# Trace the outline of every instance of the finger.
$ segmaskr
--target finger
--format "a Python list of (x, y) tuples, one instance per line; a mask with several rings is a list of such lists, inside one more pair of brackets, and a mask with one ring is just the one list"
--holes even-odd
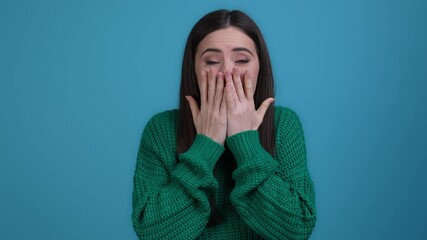
[(185, 97), (187, 100), (189, 104), (193, 119), (193, 122), (195, 122), (200, 110), (199, 109), (198, 105), (194, 98), (191, 96), (185, 96)]
[(217, 78), (216, 86), (215, 99), (214, 109), (218, 109), (222, 106), (221, 105), (223, 97), (224, 87), (224, 78), (223, 73), (219, 72)]
[[(224, 95), (221, 102), (220, 109), (220, 114), (222, 115), (227, 113), (227, 104), (226, 95), (224, 92), (223, 96)], [(224, 89), (225, 91), (225, 88)]]
[(201, 105), (205, 105), (207, 101), (207, 72), (205, 71), (204, 70), (201, 74), (201, 79), (199, 81), (199, 87), (200, 93)]
[(215, 97), (216, 85), (216, 78), (217, 78), (216, 74), (216, 70), (214, 68), (210, 68), (209, 70), (208, 79), (208, 96), (207, 101), (208, 99), (208, 104), (213, 103)]
[(234, 68), (233, 71), (233, 78), (234, 86), (236, 90), (237, 96), (239, 100), (239, 101), (243, 101), (245, 98), (245, 96), (241, 79), (241, 74), (239, 69), (238, 68)]
[(257, 111), (257, 114), (262, 120), (267, 110), (271, 103), (273, 103), (275, 99), (273, 98), (269, 98), (265, 100), (261, 103), (261, 104)]
[(225, 78), (226, 82), (225, 89), (226, 99), (227, 109), (230, 110), (234, 110), (237, 100), (237, 98), (231, 73), (230, 71), (226, 71), (225, 74)]
[(252, 76), (250, 71), (248, 69), (244, 74), (244, 87), (245, 95), (248, 100), (253, 100), (253, 95), (254, 95), (252, 83)]

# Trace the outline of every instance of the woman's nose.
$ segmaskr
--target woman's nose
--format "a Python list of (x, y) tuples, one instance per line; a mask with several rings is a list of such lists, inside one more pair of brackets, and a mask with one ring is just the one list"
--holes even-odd
[(234, 65), (235, 64), (231, 61), (224, 61), (221, 65), (219, 71), (224, 73), (226, 70), (230, 70), (231, 71), (233, 69)]

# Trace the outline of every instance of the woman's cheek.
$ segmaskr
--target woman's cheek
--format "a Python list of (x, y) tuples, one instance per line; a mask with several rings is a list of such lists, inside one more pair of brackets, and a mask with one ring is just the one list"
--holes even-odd
[[(246, 68), (245, 70), (244, 68), (242, 72), (245, 73), (247, 70), (249, 73), (248, 77), (249, 77), (252, 83), (253, 89), (255, 90), (257, 82), (259, 70), (256, 68)], [(242, 76), (243, 78), (246, 76)]]

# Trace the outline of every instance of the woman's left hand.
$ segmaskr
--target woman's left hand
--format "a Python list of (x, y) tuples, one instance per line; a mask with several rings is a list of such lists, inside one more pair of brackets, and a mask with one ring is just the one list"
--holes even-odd
[(254, 92), (252, 84), (252, 77), (250, 71), (245, 71), (242, 76), (239, 69), (235, 68), (232, 72), (226, 70), (225, 75), (226, 85), (225, 89), (227, 108), (227, 136), (229, 137), (242, 131), (257, 130), (260, 125), (269, 106), (274, 100), (274, 98), (268, 98), (262, 102), (262, 103), (256, 111), (253, 96)]

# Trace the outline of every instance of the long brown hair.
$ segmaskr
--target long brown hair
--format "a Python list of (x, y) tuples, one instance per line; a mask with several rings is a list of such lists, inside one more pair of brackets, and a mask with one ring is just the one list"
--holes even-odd
[[(200, 94), (194, 67), (195, 55), (198, 45), (209, 33), (232, 26), (241, 30), (254, 41), (259, 59), (259, 72), (256, 89), (254, 96), (254, 101), (256, 110), (264, 100), (270, 97), (274, 97), (274, 84), (271, 64), (269, 55), (265, 41), (259, 29), (253, 20), (243, 12), (236, 10), (232, 11), (224, 10), (219, 10), (207, 14), (198, 21), (193, 28), (190, 33), (185, 47), (182, 66), (182, 72), (181, 76), (179, 116), (177, 140), (177, 154), (187, 151), (192, 144), (197, 133), (193, 121), (191, 110), (185, 96), (190, 95), (194, 97), (200, 108)], [(261, 145), (274, 157), (275, 138), (274, 129), (274, 109), (272, 103), (266, 113), (262, 123), (258, 129)], [(211, 195), (210, 202), (212, 211), (210, 220), (215, 224), (219, 221), (213, 198)]]

